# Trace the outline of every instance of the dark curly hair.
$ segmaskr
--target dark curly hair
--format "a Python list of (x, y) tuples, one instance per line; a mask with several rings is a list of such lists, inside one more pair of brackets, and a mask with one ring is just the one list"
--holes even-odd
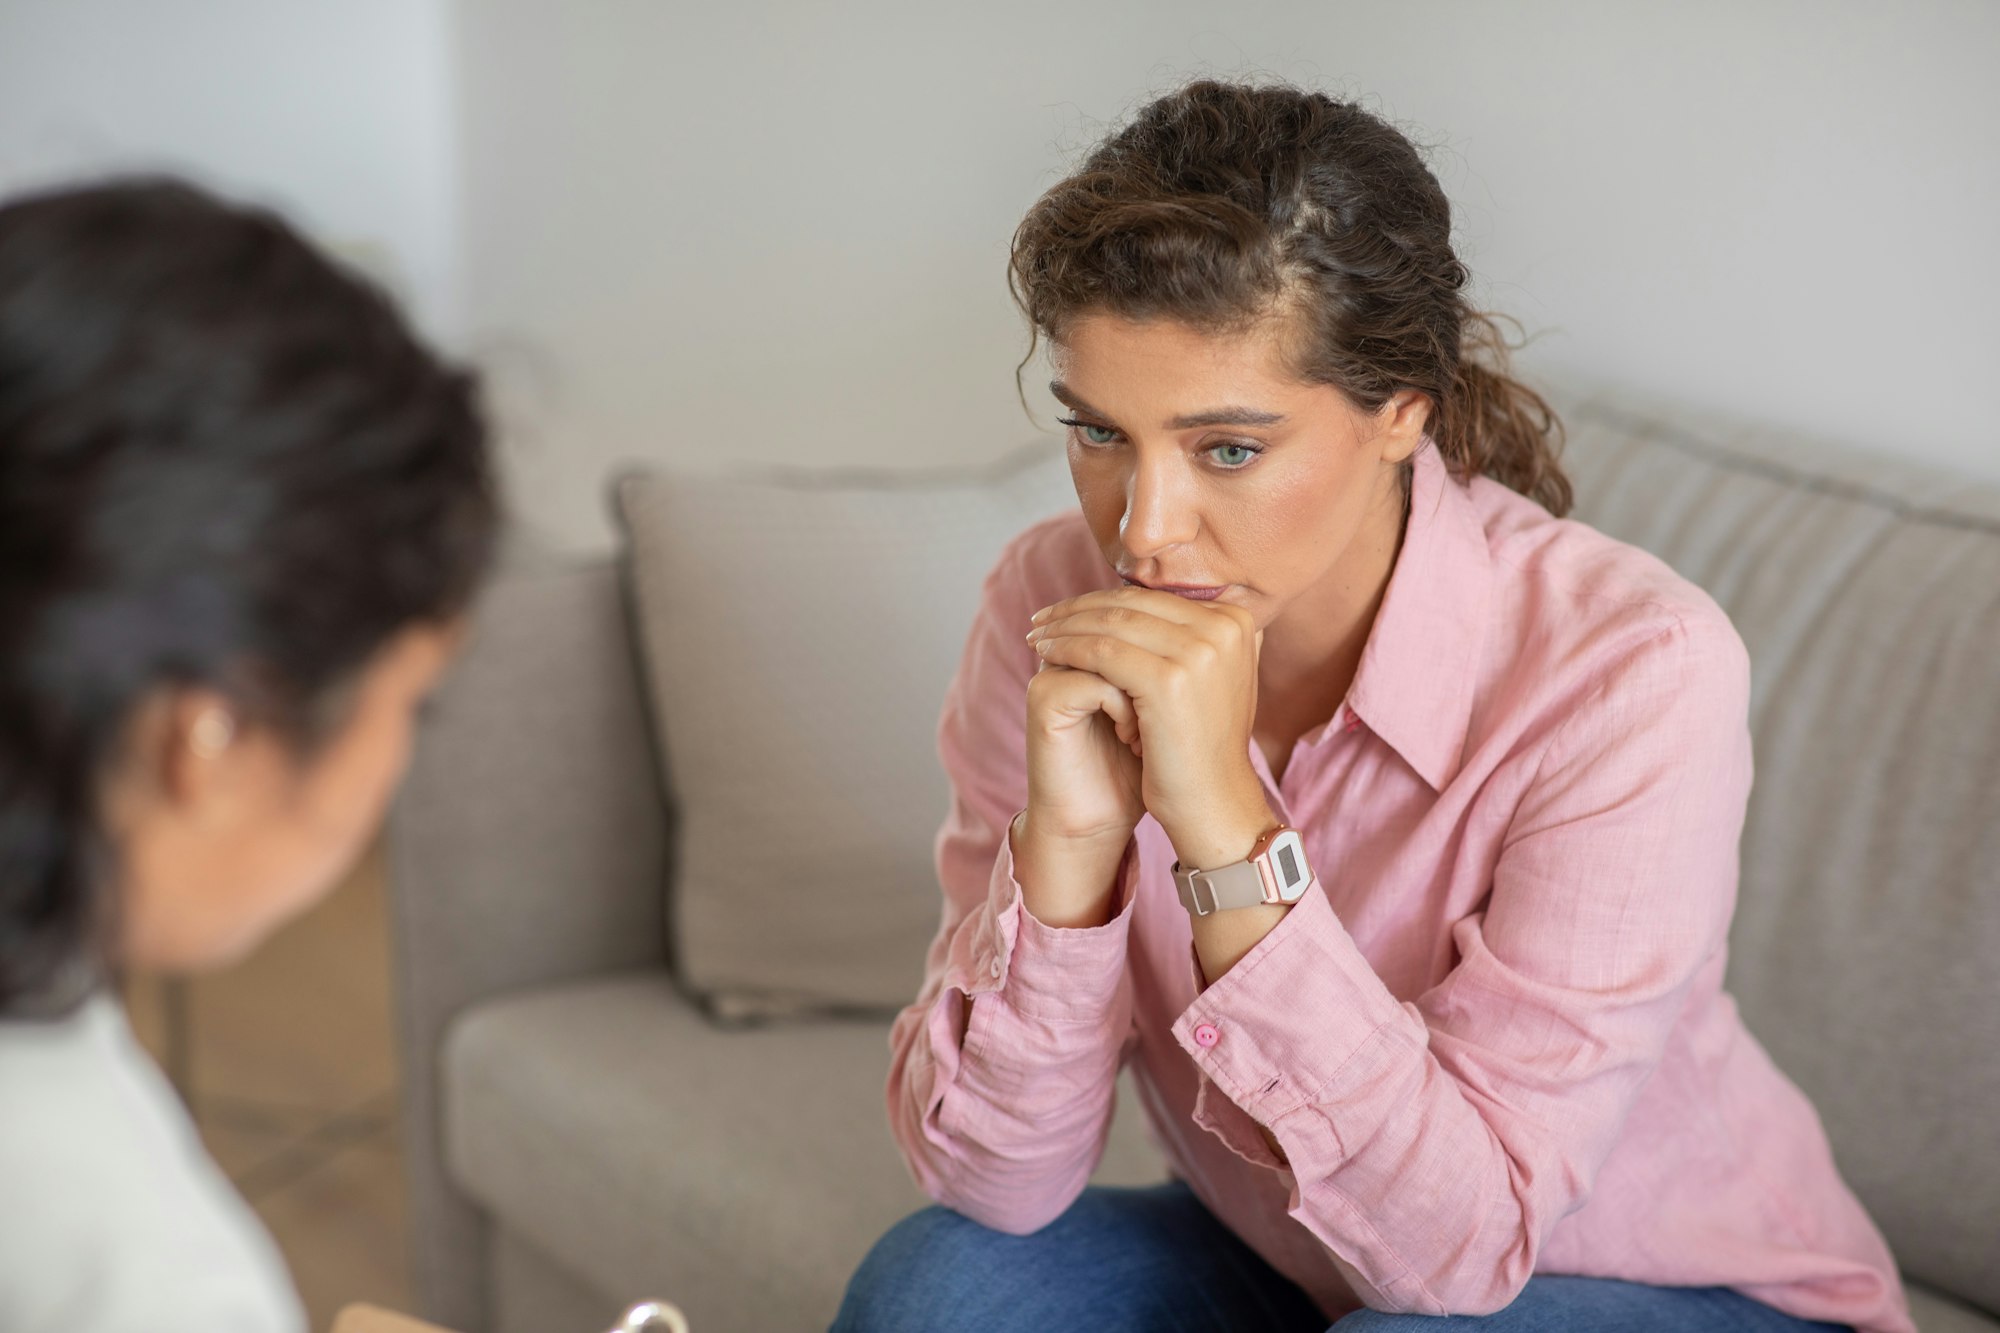
[(1303, 380), (1333, 385), (1364, 410), (1375, 411), (1400, 389), (1415, 389), (1431, 400), (1429, 435), (1457, 476), (1488, 475), (1562, 516), (1571, 507), (1571, 486), (1556, 461), (1562, 428), (1548, 402), (1508, 374), (1507, 343), (1493, 317), (1472, 309), (1463, 292), (1469, 275), (1452, 250), (1449, 202), (1414, 146), (1397, 130), (1354, 105), (1298, 88), (1197, 81), (1146, 106), (1033, 206), (1014, 234), (1010, 286), (1033, 331), (1056, 342), (1078, 317), (1101, 311), (1136, 320), (1171, 319), (1205, 330), (1238, 330), (1275, 315), (1285, 319), (1293, 368)]
[(278, 218), (164, 179), (47, 192), (0, 208), (0, 1012), (103, 969), (114, 855), (100, 821), (99, 791), (140, 702), (161, 687), (202, 685), (228, 694), (247, 717), (306, 749), (329, 728), (345, 686), (399, 628), (449, 619), (467, 604), (488, 561), (497, 518), (485, 433), (472, 379), (421, 348), (382, 293), (324, 259)]

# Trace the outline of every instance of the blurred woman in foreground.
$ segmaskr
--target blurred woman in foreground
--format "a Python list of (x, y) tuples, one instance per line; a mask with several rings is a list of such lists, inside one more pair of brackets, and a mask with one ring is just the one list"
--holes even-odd
[(167, 182), (133, 182), (43, 195), (0, 208), (0, 1198), (0, 1326), (10, 1330), (291, 1330), (305, 1322), (275, 1247), (202, 1148), (184, 1110), (132, 1037), (112, 984), (121, 969), (194, 971), (234, 960), (330, 890), (366, 845), (407, 762), (415, 712), (451, 657), (465, 606), (487, 562), (496, 518), (485, 438), (471, 380), (422, 349), (382, 295), (328, 263), (279, 220)]

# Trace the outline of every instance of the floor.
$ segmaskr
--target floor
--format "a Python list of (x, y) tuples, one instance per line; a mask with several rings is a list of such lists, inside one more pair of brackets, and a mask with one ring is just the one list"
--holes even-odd
[[(231, 970), (174, 985), (143, 976), (129, 982), (128, 997), (136, 1031), (171, 1073), (182, 1065), (189, 1099), (210, 1150), (263, 1218), (287, 1257), (316, 1333), (328, 1330), (335, 1310), (359, 1300), (407, 1311), (414, 1306), (406, 1265), (406, 1225), (396, 1103), (398, 1077), (393, 1036), (385, 884), (379, 851), (371, 853), (338, 891)], [(170, 1034), (176, 1027), (187, 1036), (178, 1061)]]

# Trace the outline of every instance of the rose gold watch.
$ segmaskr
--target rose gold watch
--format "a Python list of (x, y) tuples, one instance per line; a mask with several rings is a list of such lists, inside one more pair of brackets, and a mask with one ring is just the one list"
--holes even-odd
[(1266, 904), (1289, 904), (1298, 901), (1313, 877), (1299, 833), (1281, 824), (1263, 835), (1244, 860), (1211, 870), (1191, 870), (1176, 861), (1171, 869), (1183, 907), (1193, 915), (1204, 916), (1216, 911)]

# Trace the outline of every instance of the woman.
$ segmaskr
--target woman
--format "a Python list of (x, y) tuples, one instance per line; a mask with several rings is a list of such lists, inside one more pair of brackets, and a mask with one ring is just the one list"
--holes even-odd
[[(1428, 1329), (1439, 1314), (1498, 1329), (1909, 1330), (1892, 1257), (1835, 1169), (1813, 1110), (1745, 1032), (1721, 984), (1750, 772), (1746, 653), (1720, 609), (1653, 559), (1569, 521), (1552, 413), (1510, 377), (1494, 324), (1467, 306), (1444, 194), (1403, 136), (1357, 108), (1312, 93), (1201, 82), (1149, 105), (1036, 204), (1014, 238), (1012, 283), (1035, 332), (1049, 340), (1080, 510), (1022, 533), (992, 573), (940, 730), (956, 801), (938, 844), (946, 908), (919, 999), (894, 1025), (892, 1127), (916, 1178), (939, 1203), (881, 1240), (852, 1283), (838, 1329)], [(1128, 1059), (1176, 1182), (1138, 1192), (1088, 1188)]]
[(487, 560), (494, 523), (486, 444), (470, 381), (420, 348), (383, 296), (336, 269), (277, 220), (171, 183), (127, 183), (46, 195), (0, 208), (0, 1199), (0, 1326), (10, 1330), (301, 1330), (300, 1305), (269, 1238), (208, 1157), (171, 1091), (134, 1042), (114, 992), (120, 968), (189, 971), (229, 962), (324, 894), (368, 842), (408, 756), (415, 711), (452, 655), (462, 611)]

